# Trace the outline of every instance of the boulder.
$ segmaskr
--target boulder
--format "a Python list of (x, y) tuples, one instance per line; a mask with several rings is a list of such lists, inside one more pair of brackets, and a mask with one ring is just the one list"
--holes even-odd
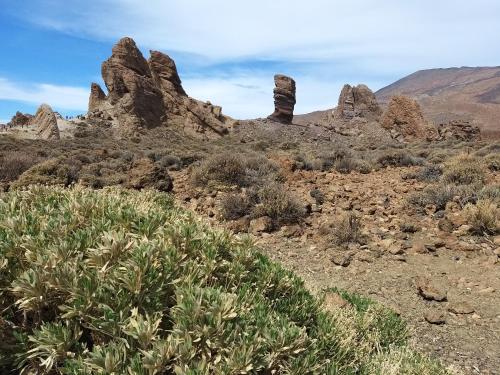
[(24, 114), (18, 111), (17, 111), (15, 115), (13, 116), (11, 120), (7, 125), (11, 127), (21, 126), (21, 127), (29, 125), (33, 118), (33, 115), (29, 114)]
[(431, 125), (425, 120), (420, 106), (416, 100), (405, 96), (400, 95), (398, 96), (393, 96), (390, 101), (387, 108), (382, 117), (381, 124), (386, 130), (390, 131), (393, 138), (400, 140), (405, 140), (424, 139), (430, 140), (435, 138), (435, 131)]
[(463, 141), (477, 141), (481, 140), (481, 135), (479, 127), (466, 120), (454, 120), (447, 123), (442, 123), (437, 126), (438, 140), (446, 140), (451, 139)]
[(50, 140), (55, 139), (60, 139), (60, 135), (55, 114), (50, 106), (46, 104), (42, 104), (38, 109), (34, 117), (31, 121), (32, 125), (36, 126), (37, 136), (40, 139)]
[(347, 84), (342, 88), (337, 107), (334, 112), (334, 119), (341, 120), (350, 120), (356, 117), (367, 118), (377, 118), (381, 116), (382, 111), (373, 92), (365, 85), (351, 86)]
[(156, 86), (147, 61), (131, 38), (122, 38), (113, 48), (111, 57), (102, 64), (102, 76), (109, 93), (107, 100), (112, 107), (110, 111), (113, 117), (117, 119), (121, 128), (127, 132), (133, 132), (140, 129), (157, 127), (163, 123), (166, 113), (161, 92)]
[(128, 173), (128, 179), (126, 187), (140, 190), (146, 188), (152, 188), (160, 191), (167, 192), (172, 191), (173, 187), (172, 179), (165, 168), (162, 168), (154, 163), (150, 158), (143, 158), (134, 162), (134, 163)]
[(269, 119), (285, 124), (292, 124), (294, 108), (296, 101), (296, 83), (292, 78), (279, 74), (274, 77), (275, 84), (274, 93), (274, 98), (275, 110), (273, 114), (269, 116)]

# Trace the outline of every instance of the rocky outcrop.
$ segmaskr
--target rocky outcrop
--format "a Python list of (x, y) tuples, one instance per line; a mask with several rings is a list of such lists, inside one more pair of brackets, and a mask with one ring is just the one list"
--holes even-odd
[(60, 139), (59, 129), (58, 129), (56, 116), (50, 106), (46, 104), (42, 104), (38, 109), (34, 117), (31, 122), (32, 125), (36, 126), (37, 137), (40, 139), (50, 140), (55, 139)]
[(10, 121), (7, 125), (11, 127), (14, 127), (21, 126), (21, 127), (29, 125), (31, 120), (33, 119), (33, 115), (29, 114), (24, 114), (18, 111), (17, 111)]
[(296, 102), (296, 83), (292, 78), (282, 75), (275, 75), (274, 79), (275, 83), (274, 94), (274, 98), (275, 110), (273, 114), (269, 116), (269, 119), (285, 124), (291, 124), (293, 119), (293, 113)]
[(390, 132), (392, 137), (401, 141), (406, 141), (416, 139), (426, 139), (431, 140), (436, 137), (436, 130), (425, 120), (420, 106), (417, 101), (405, 96), (394, 96), (391, 99), (386, 110), (383, 115), (381, 121), (381, 125)]
[(464, 141), (476, 141), (481, 140), (481, 133), (479, 127), (474, 125), (470, 121), (462, 120), (454, 120), (447, 123), (442, 123), (437, 126), (438, 140), (443, 140), (452, 139)]
[(160, 191), (169, 192), (173, 190), (173, 183), (171, 178), (166, 169), (157, 165), (148, 158), (143, 158), (134, 162), (134, 163), (128, 173), (127, 187), (139, 190), (147, 188), (153, 188)]
[(106, 100), (106, 95), (98, 83), (92, 83), (91, 86), (91, 91), (89, 101), (89, 112), (94, 112), (99, 110), (105, 102)]
[(149, 64), (155, 84), (161, 92), (169, 121), (171, 123), (181, 127), (188, 133), (197, 134), (203, 134), (205, 137), (220, 136), (228, 132), (228, 128), (232, 120), (222, 114), (222, 108), (218, 106), (214, 106), (208, 102), (202, 102), (189, 97), (184, 90), (174, 61), (168, 56), (158, 51), (151, 51), (151, 55), (149, 60)]
[(122, 38), (113, 48), (112, 56), (102, 64), (102, 75), (108, 91), (107, 97), (98, 84), (92, 84), (89, 102), (89, 118), (111, 120), (116, 123), (119, 129), (129, 133), (164, 125), (172, 125), (182, 127), (185, 131), (194, 135), (202, 134), (207, 138), (219, 136), (226, 133), (232, 122), (230, 118), (223, 115), (220, 107), (198, 101), (189, 97), (184, 90), (174, 61), (168, 56), (158, 51), (151, 51), (151, 57), (147, 62), (133, 40), (129, 38)]
[(102, 76), (108, 90), (107, 100), (112, 107), (113, 116), (118, 120), (121, 129), (132, 132), (140, 129), (151, 128), (161, 125), (165, 116), (165, 110), (161, 93), (154, 82), (147, 62), (133, 40), (129, 38), (123, 38), (113, 47), (112, 56), (102, 64)]
[(342, 88), (337, 107), (334, 112), (334, 119), (341, 120), (350, 120), (356, 117), (367, 118), (378, 118), (383, 113), (378, 103), (374, 93), (365, 85), (351, 86), (347, 84)]

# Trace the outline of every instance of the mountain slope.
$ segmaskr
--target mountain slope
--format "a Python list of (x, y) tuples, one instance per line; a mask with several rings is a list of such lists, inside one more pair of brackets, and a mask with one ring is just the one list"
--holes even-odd
[(435, 123), (447, 122), (451, 120), (462, 119), (470, 121), (479, 126), (485, 135), (500, 135), (500, 67), (481, 67), (477, 68), (464, 67), (460, 68), (436, 69), (418, 71), (380, 90), (376, 93), (378, 100), (385, 105), (393, 95), (401, 94), (412, 97), (419, 101), (426, 116)]

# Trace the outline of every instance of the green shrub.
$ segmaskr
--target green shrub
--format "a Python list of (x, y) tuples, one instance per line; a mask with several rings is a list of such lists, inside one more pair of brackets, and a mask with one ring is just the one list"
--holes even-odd
[[(446, 374), (444, 369), (407, 349), (406, 337), (397, 329), (389, 333), (386, 327), (397, 327), (383, 308), (375, 306), (363, 311), (340, 309), (327, 312), (318, 300), (307, 291), (299, 278), (258, 253), (247, 239), (237, 239), (224, 232), (215, 231), (203, 225), (194, 216), (174, 206), (169, 195), (152, 191), (139, 192), (109, 188), (97, 191), (78, 187), (70, 189), (37, 186), (24, 191), (11, 191), (0, 198), (0, 373), (65, 374), (238, 374), (246, 373), (307, 374), (370, 374), (387, 365), (404, 369), (409, 374)], [(395, 351), (407, 354), (394, 356)]]

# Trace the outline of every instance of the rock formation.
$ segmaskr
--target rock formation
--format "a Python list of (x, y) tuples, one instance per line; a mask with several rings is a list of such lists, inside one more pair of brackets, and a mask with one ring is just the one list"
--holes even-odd
[(221, 135), (227, 132), (233, 120), (221, 114), (221, 108), (210, 104), (201, 102), (189, 97), (184, 90), (174, 62), (169, 56), (157, 51), (151, 51), (150, 61), (146, 60), (131, 38), (122, 38), (113, 48), (112, 56), (102, 64), (102, 76), (108, 90), (107, 97), (98, 84), (92, 84), (89, 102), (89, 119), (110, 119), (117, 123), (120, 129), (128, 133), (168, 124), (182, 127), (186, 131), (195, 135), (202, 133), (204, 137), (208, 138)]
[(422, 139), (434, 139), (436, 136), (436, 130), (425, 120), (420, 106), (417, 101), (405, 96), (393, 96), (390, 101), (387, 108), (382, 117), (381, 124), (386, 130), (390, 131), (393, 138), (403, 141), (403, 140)]
[(18, 111), (17, 111), (15, 115), (13, 116), (11, 120), (7, 125), (12, 127), (21, 126), (26, 126), (30, 124), (30, 122), (33, 118), (34, 117), (30, 114), (24, 114)]
[(481, 135), (479, 127), (474, 125), (470, 121), (462, 120), (456, 120), (446, 123), (442, 123), (437, 126), (438, 140), (442, 140), (453, 139), (464, 141), (476, 141), (481, 140)]
[(98, 83), (92, 83), (91, 86), (91, 92), (89, 100), (89, 112), (91, 112), (98, 111), (106, 100), (106, 95)]
[(133, 40), (129, 38), (122, 38), (113, 48), (111, 57), (102, 64), (102, 76), (108, 90), (107, 100), (112, 107), (113, 117), (117, 119), (122, 129), (132, 132), (143, 128), (152, 128), (162, 124), (165, 114), (165, 110), (161, 93), (155, 85), (147, 62)]
[(59, 129), (58, 129), (56, 116), (50, 106), (46, 104), (42, 104), (38, 109), (34, 117), (31, 122), (36, 127), (37, 133), (37, 137), (41, 139), (49, 140), (56, 139), (60, 139)]
[(346, 120), (350, 120), (356, 117), (377, 118), (382, 114), (382, 111), (373, 92), (365, 85), (351, 86), (347, 84), (342, 89), (339, 99), (338, 105), (334, 112), (334, 119)]
[(275, 75), (274, 79), (275, 83), (274, 94), (274, 98), (275, 110), (273, 114), (269, 116), (269, 119), (286, 124), (291, 124), (293, 119), (293, 113), (296, 102), (296, 83), (292, 78), (282, 75)]
[(222, 114), (222, 108), (211, 104), (199, 101), (189, 97), (184, 90), (174, 61), (168, 56), (158, 51), (150, 51), (151, 55), (149, 60), (149, 64), (155, 84), (162, 94), (163, 100), (170, 122), (182, 126), (186, 132), (195, 134), (201, 133), (208, 137), (215, 135), (219, 136), (227, 133), (229, 124), (232, 120)]

